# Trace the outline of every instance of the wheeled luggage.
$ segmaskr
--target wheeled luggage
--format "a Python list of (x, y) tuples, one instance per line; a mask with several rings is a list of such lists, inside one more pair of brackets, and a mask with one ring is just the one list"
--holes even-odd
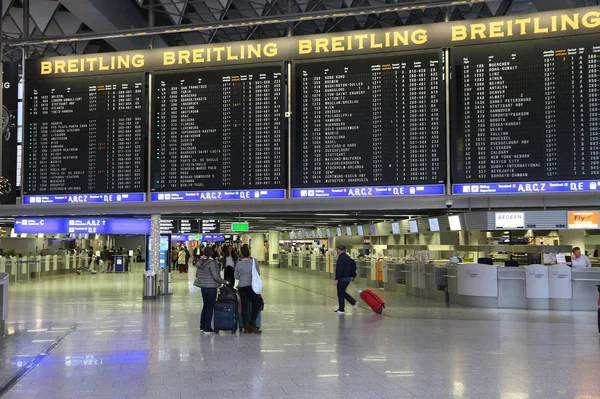
[(237, 302), (217, 302), (214, 307), (214, 331), (230, 331), (234, 334), (237, 330), (238, 326), (238, 306)]
[(376, 294), (372, 291), (368, 289), (364, 290), (360, 290), (353, 285), (359, 294), (361, 299), (376, 313), (381, 314), (385, 308), (385, 304), (382, 298), (381, 298)]
[[(243, 308), (242, 304), (241, 299), (241, 297), (238, 304), (239, 320), (239, 328), (240, 332), (243, 331), (244, 327), (243, 322)], [(261, 328), (261, 322), (262, 316), (261, 318), (262, 311), (264, 308), (264, 300), (263, 303), (263, 307), (261, 308), (261, 312), (259, 312), (255, 323), (255, 327), (259, 329)], [(250, 301), (248, 299), (248, 313), (247, 318), (249, 319), (251, 315), (252, 306)], [(261, 299), (262, 301), (262, 296)]]

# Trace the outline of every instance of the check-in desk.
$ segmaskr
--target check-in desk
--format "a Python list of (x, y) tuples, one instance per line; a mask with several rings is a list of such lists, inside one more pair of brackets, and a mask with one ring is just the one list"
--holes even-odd
[(591, 269), (572, 269), (572, 302), (573, 310), (595, 310), (599, 307), (597, 305), (598, 291), (596, 286), (600, 284), (600, 268), (593, 268)]
[(425, 264), (424, 267), (425, 272), (424, 273), (425, 284), (424, 297), (430, 299), (444, 301), (445, 295), (445, 288), (447, 285), (447, 278), (445, 277), (447, 274), (447, 267), (437, 267), (433, 264)]
[(316, 268), (320, 275), (321, 274), (326, 274), (327, 272), (327, 267), (326, 269), (327, 264), (327, 260), (325, 256), (318, 256), (316, 259)]
[(403, 263), (399, 263), (391, 261), (384, 261), (384, 289), (391, 291), (401, 291), (405, 289), (405, 273), (403, 273), (405, 265)]
[[(406, 294), (419, 297), (421, 292), (419, 282), (420, 284), (420, 269), (419, 265), (423, 262), (414, 261), (409, 264), (406, 264), (405, 268), (404, 273), (406, 277)], [(424, 267), (423, 270), (424, 273)]]
[(498, 289), (498, 308), (524, 309), (527, 307), (526, 290), (526, 272), (525, 268), (517, 267), (497, 267)]
[(492, 308), (498, 307), (498, 266), (494, 266), (471, 263), (457, 265), (456, 277), (457, 283), (456, 287), (457, 291), (456, 297), (461, 305), (470, 306)]
[(366, 259), (357, 259), (355, 260), (357, 268), (357, 275), (356, 279), (359, 285), (363, 286), (367, 285), (368, 278), (370, 277), (371, 270), (370, 259)]

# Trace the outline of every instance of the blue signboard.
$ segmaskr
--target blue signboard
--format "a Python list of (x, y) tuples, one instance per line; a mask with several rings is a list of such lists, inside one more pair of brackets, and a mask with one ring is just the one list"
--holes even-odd
[(443, 184), (437, 184), (435, 185), (430, 185), (392, 186), (356, 187), (334, 188), (326, 188), (292, 189), (292, 198), (322, 198), (355, 197), (377, 197), (398, 196), (402, 197), (407, 196), (445, 195), (445, 188)]
[(566, 192), (570, 193), (579, 192), (600, 192), (600, 180), (592, 181), (559, 181), (537, 182), (503, 183), (453, 184), (453, 193), (456, 195), (478, 195), (501, 194), (521, 193), (525, 194), (546, 193), (559, 193)]
[(171, 238), (173, 242), (184, 241), (202, 241), (219, 242), (225, 240), (225, 235), (217, 235), (199, 234), (197, 235), (172, 235)]
[(271, 189), (269, 190), (228, 190), (183, 192), (169, 192), (151, 193), (151, 201), (165, 202), (172, 201), (200, 201), (233, 200), (252, 200), (275, 199), (285, 199), (286, 195), (286, 189)]
[(120, 193), (118, 194), (73, 194), (69, 195), (65, 194), (41, 195), (24, 195), (24, 204), (69, 204), (92, 203), (120, 203), (141, 202), (145, 201), (145, 193)]
[(47, 234), (122, 234), (150, 234), (150, 219), (122, 218), (89, 218), (83, 219), (67, 218), (22, 218), (20, 219), (15, 219), (15, 233), (20, 234), (38, 234), (42, 233)]

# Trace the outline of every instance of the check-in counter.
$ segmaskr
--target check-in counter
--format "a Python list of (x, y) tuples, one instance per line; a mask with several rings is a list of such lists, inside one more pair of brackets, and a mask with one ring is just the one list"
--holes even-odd
[(414, 261), (409, 264), (406, 264), (404, 272), (406, 280), (405, 279), (406, 285), (406, 294), (413, 296), (420, 296), (419, 281), (419, 262)]
[(458, 264), (457, 281), (457, 288), (459, 300), (461, 305), (491, 308), (498, 307), (498, 266), (494, 266), (472, 263)]
[(572, 269), (572, 302), (573, 310), (595, 310), (599, 307), (597, 305), (598, 291), (596, 286), (600, 284), (600, 268), (593, 268), (591, 269)]
[(280, 268), (287, 268), (289, 264), (288, 263), (291, 257), (291, 254), (287, 253), (280, 255), (280, 260), (279, 265), (280, 263)]
[(402, 263), (393, 262), (389, 261), (385, 261), (384, 266), (384, 271), (386, 278), (384, 281), (384, 289), (392, 291), (400, 291), (400, 286), (405, 287), (405, 273), (401, 273), (404, 269), (405, 265)]
[(458, 265), (454, 264), (447, 266), (447, 274), (444, 276), (447, 278), (449, 298), (449, 302), (455, 304), (462, 305), (460, 296), (458, 293)]
[(443, 301), (445, 297), (445, 288), (447, 285), (447, 278), (445, 277), (447, 274), (447, 267), (438, 267), (434, 264), (424, 264), (425, 272), (424, 276), (425, 278), (425, 298)]
[(306, 272), (309, 272), (311, 269), (311, 263), (312, 263), (310, 254), (305, 253), (305, 254), (300, 255), (302, 256), (302, 270)]
[(549, 292), (549, 272), (550, 268), (547, 266), (536, 264), (538, 265), (530, 265), (526, 267), (526, 273), (525, 277), (526, 285), (526, 305), (527, 309), (546, 310), (550, 309), (549, 302), (550, 295)]
[(318, 256), (316, 262), (317, 260), (317, 270), (320, 274), (324, 274), (327, 273), (326, 264), (327, 266), (327, 261), (326, 257), (322, 256)]
[(497, 277), (498, 281), (498, 308), (521, 309), (525, 309), (527, 305), (526, 292), (526, 272), (525, 268), (509, 267), (498, 267)]
[(548, 283), (549, 287), (549, 308), (552, 310), (558, 310), (569, 311), (573, 309), (573, 296), (572, 273), (571, 267), (564, 265), (553, 265), (549, 267), (549, 279)]

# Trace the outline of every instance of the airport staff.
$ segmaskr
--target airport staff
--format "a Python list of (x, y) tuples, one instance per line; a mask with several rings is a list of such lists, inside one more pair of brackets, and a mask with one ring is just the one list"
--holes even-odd
[(572, 251), (571, 264), (572, 268), (590, 268), (592, 267), (591, 263), (585, 254), (582, 254), (581, 249), (578, 247), (574, 247)]

